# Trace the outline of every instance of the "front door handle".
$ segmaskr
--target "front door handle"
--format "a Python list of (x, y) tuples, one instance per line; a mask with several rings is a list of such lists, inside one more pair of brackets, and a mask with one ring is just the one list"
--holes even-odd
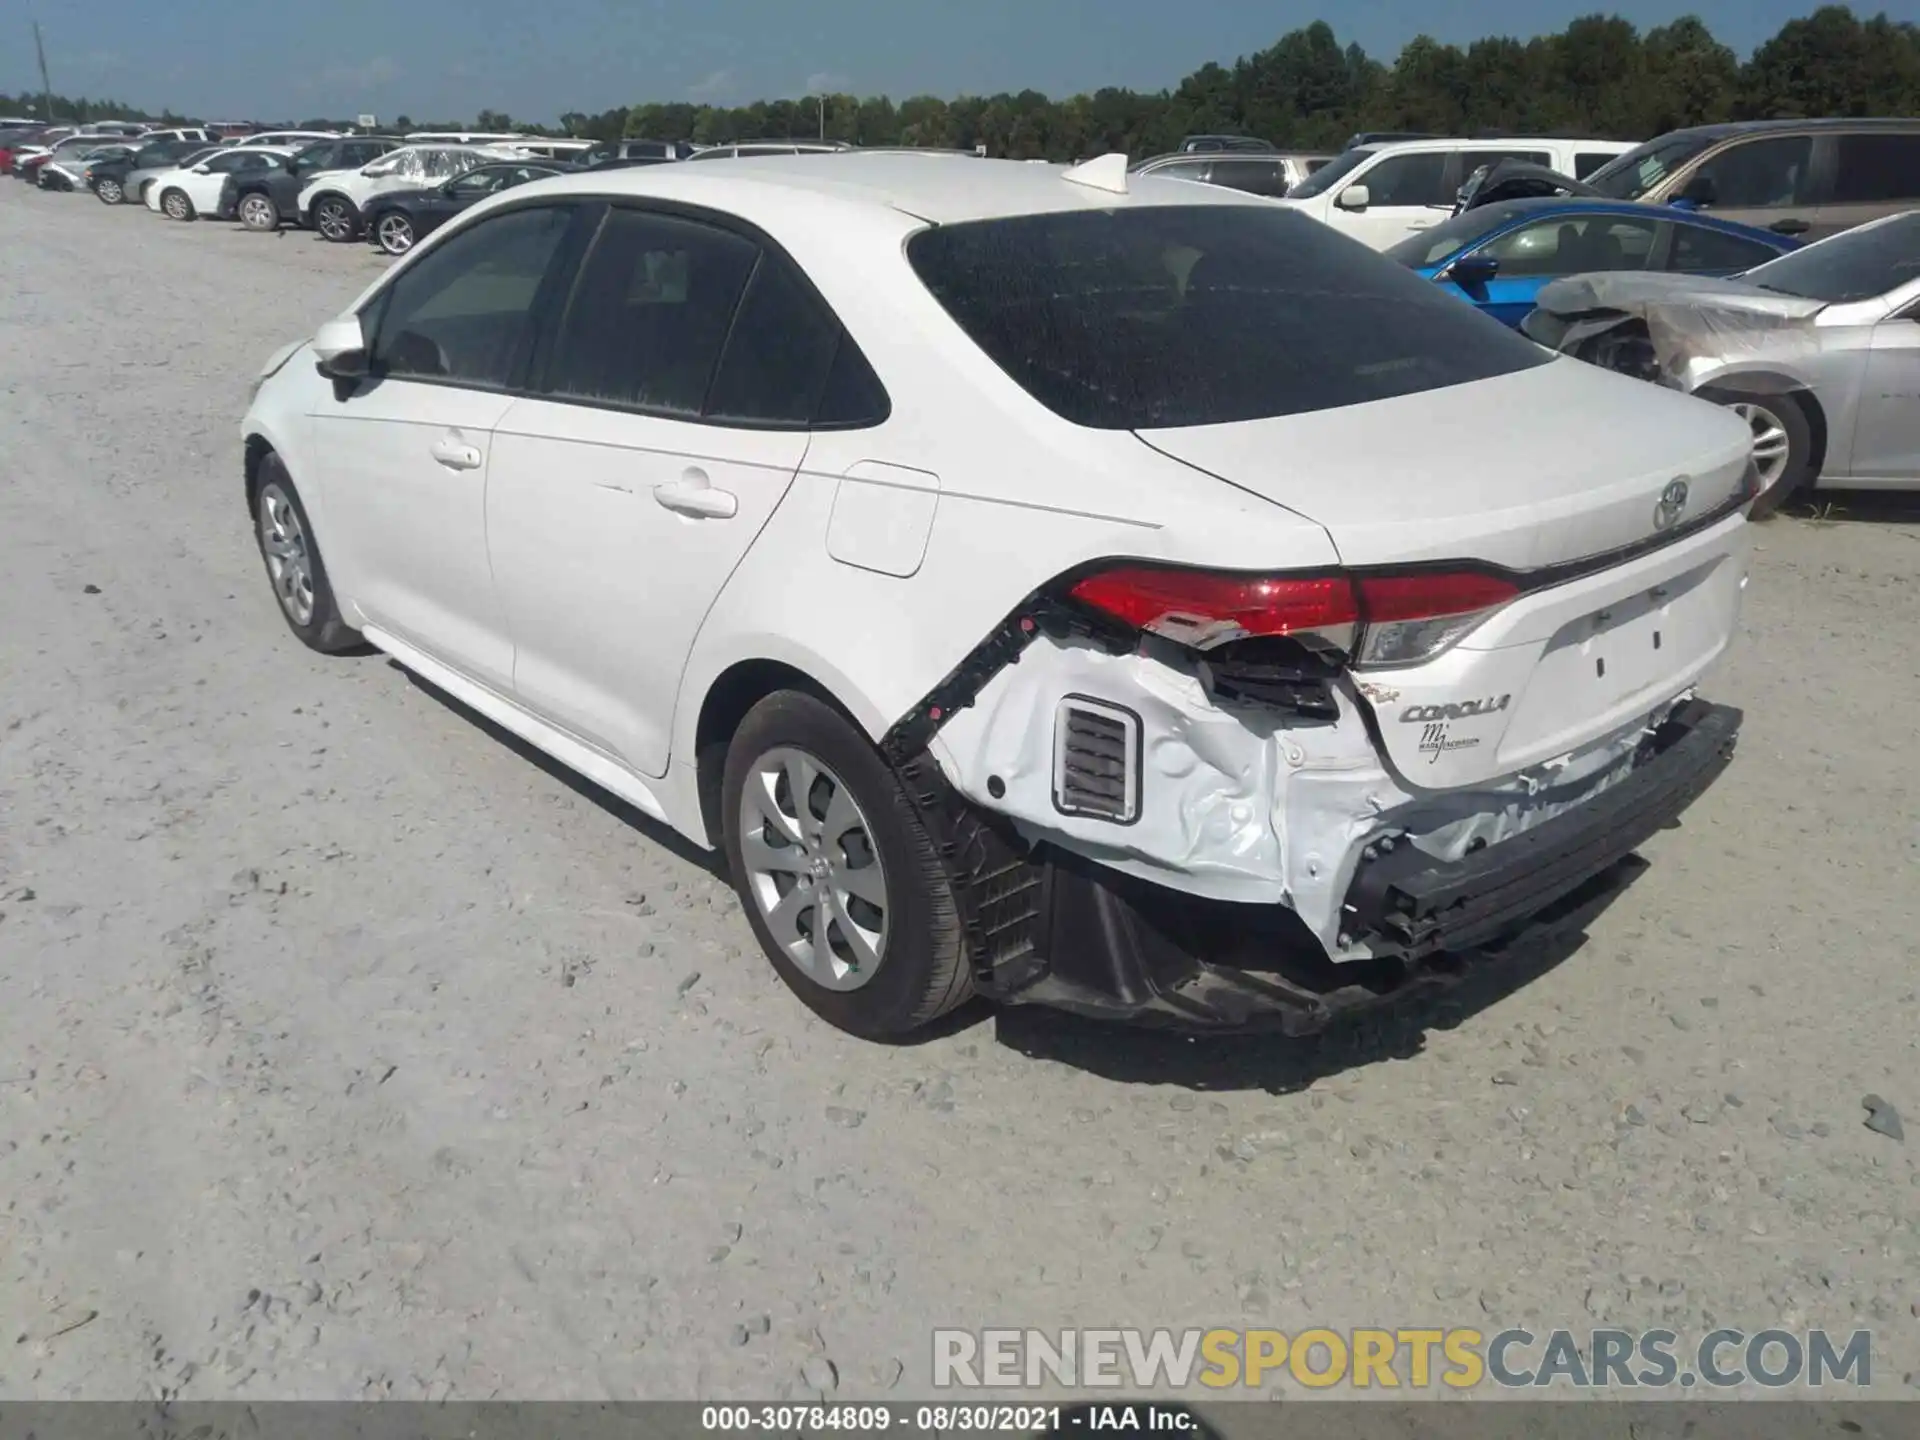
[(656, 501), (665, 508), (692, 517), (724, 519), (733, 517), (738, 510), (737, 498), (733, 493), (713, 488), (706, 474), (696, 468), (689, 468), (678, 481), (656, 486), (653, 492)]
[(478, 448), (453, 438), (445, 438), (434, 443), (430, 448), (430, 453), (436, 462), (447, 468), (458, 471), (478, 469), (483, 464), (483, 456)]

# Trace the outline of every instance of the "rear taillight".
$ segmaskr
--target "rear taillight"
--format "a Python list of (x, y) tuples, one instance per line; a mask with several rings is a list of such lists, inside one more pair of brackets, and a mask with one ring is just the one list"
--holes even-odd
[(1344, 653), (1355, 667), (1400, 666), (1427, 661), (1450, 646), (1520, 592), (1510, 580), (1476, 571), (1428, 570), (1352, 575), (1262, 576), (1147, 566), (1120, 566), (1087, 575), (1070, 586), (1070, 596), (1130, 626), (1202, 650), (1237, 640), (1284, 635)]

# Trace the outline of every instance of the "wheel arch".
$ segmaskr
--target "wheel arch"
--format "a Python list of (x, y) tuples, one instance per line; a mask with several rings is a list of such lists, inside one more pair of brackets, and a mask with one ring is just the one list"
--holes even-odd
[(1784, 394), (1791, 396), (1800, 407), (1808, 422), (1811, 446), (1809, 484), (1818, 482), (1828, 452), (1830, 429), (1828, 418), (1815, 390), (1803, 379), (1784, 369), (1756, 364), (1718, 370), (1705, 377), (1694, 388), (1694, 394), (1710, 391), (1750, 395), (1757, 400)]

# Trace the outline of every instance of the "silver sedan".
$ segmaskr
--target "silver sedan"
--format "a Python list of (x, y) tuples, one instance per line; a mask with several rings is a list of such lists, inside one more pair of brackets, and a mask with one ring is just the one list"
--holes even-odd
[(1572, 276), (1544, 287), (1523, 330), (1551, 348), (1729, 405), (1750, 421), (1763, 488), (1752, 513), (1769, 514), (1797, 492), (1815, 486), (1899, 489), (1920, 488), (1920, 211), (1908, 211), (1843, 232), (1724, 281), (1639, 271)]

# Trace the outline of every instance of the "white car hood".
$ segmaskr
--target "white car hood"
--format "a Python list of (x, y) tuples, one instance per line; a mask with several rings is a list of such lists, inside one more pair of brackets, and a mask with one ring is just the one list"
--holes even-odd
[(1524, 572), (1641, 544), (1659, 532), (1655, 513), (1676, 478), (1688, 482), (1680, 525), (1722, 508), (1740, 492), (1752, 447), (1747, 423), (1708, 402), (1564, 358), (1496, 378), (1370, 403), (1252, 422), (1136, 432), (1145, 444), (1324, 525), (1346, 565), (1365, 566), (1435, 560), (1478, 560)]

